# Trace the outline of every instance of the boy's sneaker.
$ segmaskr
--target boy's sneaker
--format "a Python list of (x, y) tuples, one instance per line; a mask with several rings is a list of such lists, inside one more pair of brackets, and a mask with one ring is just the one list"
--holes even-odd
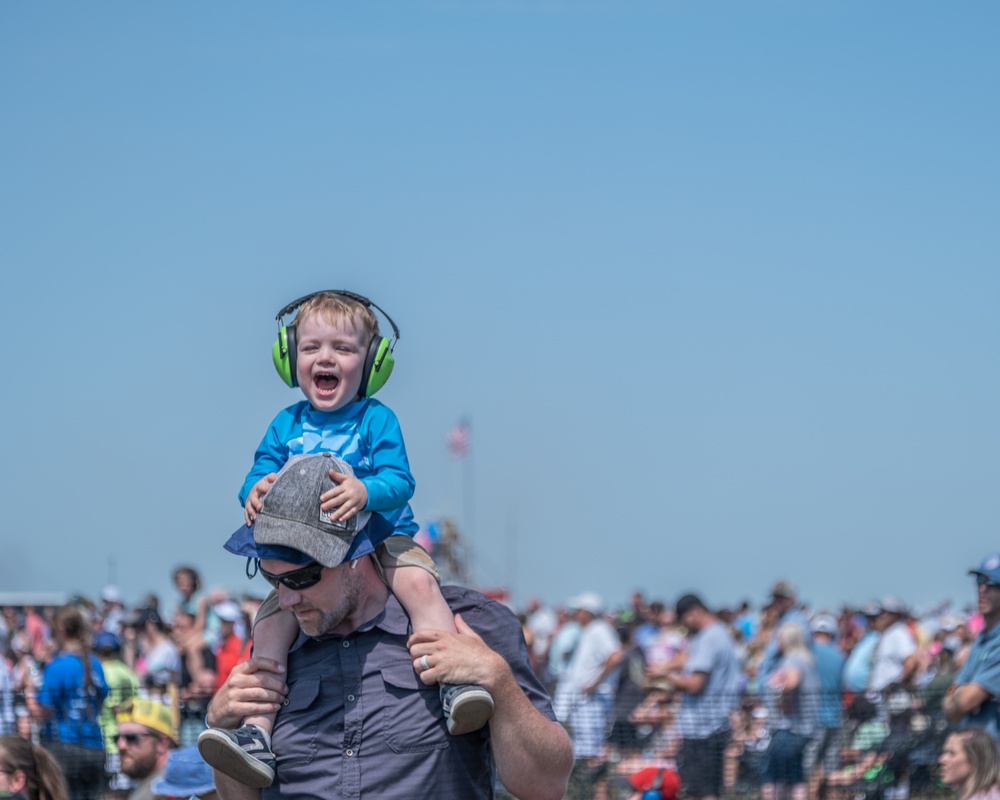
[(214, 768), (244, 785), (253, 788), (266, 788), (273, 783), (276, 761), (275, 757), (262, 730), (254, 725), (245, 725), (236, 730), (209, 728), (199, 735), (197, 743), (198, 749), (203, 759)]
[(452, 735), (463, 735), (482, 728), (492, 715), (494, 708), (493, 698), (488, 691), (477, 685), (442, 685), (439, 689), (448, 731)]

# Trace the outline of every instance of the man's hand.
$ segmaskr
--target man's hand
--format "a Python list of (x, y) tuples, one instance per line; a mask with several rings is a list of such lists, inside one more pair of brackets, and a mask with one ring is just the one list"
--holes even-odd
[[(459, 614), (455, 614), (455, 623), (458, 633), (453, 633), (431, 629), (422, 629), (414, 632), (409, 639), (407, 645), (413, 660), (414, 668), (423, 683), (430, 685), (435, 683), (454, 684), (475, 684), (491, 690), (502, 674), (511, 671), (504, 658), (491, 649), (474, 630), (466, 624)], [(424, 656), (429, 668), (424, 669)]]
[(354, 477), (339, 473), (332, 469), (329, 472), (331, 478), (337, 485), (323, 493), (320, 497), (321, 509), (325, 511), (333, 511), (330, 518), (335, 521), (345, 521), (364, 509), (368, 501), (368, 494), (367, 489), (361, 481)]
[(277, 477), (277, 473), (270, 473), (258, 481), (252, 488), (247, 498), (245, 506), (245, 521), (248, 526), (252, 525), (257, 514), (262, 508), (262, 496), (267, 493)]
[(245, 717), (252, 715), (264, 715), (277, 712), (289, 690), (282, 677), (285, 668), (277, 662), (262, 658), (253, 658), (234, 667), (228, 678), (211, 701), (206, 715), (209, 726), (236, 729)]

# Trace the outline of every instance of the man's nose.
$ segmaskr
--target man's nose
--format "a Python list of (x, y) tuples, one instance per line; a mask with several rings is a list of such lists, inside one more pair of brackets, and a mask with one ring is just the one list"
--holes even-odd
[(301, 599), (301, 594), (289, 588), (283, 584), (278, 584), (277, 592), (280, 609), (288, 609), (293, 607), (299, 603)]

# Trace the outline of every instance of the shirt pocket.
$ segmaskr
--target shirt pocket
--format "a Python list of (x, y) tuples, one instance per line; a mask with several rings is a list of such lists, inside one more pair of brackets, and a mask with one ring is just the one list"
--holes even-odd
[(411, 753), (430, 752), (448, 747), (448, 736), (439, 695), (438, 684), (425, 685), (415, 672), (411, 660), (384, 663), (380, 666), (385, 697), (382, 711), (385, 743), (395, 753)]
[(317, 702), (320, 694), (320, 681), (319, 677), (301, 679), (289, 684), (289, 692), (276, 719), (274, 732), (276, 740), (280, 743), (280, 752), (275, 753), (278, 770), (297, 766), (310, 764), (318, 752), (317, 735), (319, 720), (319, 711)]

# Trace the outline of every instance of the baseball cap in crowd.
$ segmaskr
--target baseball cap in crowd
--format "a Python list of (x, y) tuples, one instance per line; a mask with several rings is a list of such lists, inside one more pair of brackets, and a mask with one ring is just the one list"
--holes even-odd
[(224, 600), (214, 606), (213, 610), (220, 620), (231, 622), (235, 622), (242, 618), (242, 610), (237, 602), (230, 600)]
[(685, 594), (677, 600), (675, 611), (676, 617), (679, 622), (688, 610), (697, 607), (704, 607), (703, 603), (697, 595), (691, 594)]
[(838, 631), (838, 627), (836, 619), (831, 614), (818, 614), (812, 618), (810, 625), (813, 633), (820, 633), (835, 636)]
[(779, 598), (794, 599), (796, 595), (794, 588), (788, 581), (777, 581), (771, 591), (771, 598)]
[(905, 614), (907, 609), (901, 600), (897, 597), (893, 595), (886, 595), (881, 598), (878, 605), (881, 611), (896, 614)]
[(600, 616), (604, 611), (604, 602), (600, 595), (594, 592), (585, 592), (570, 599), (567, 604), (569, 609), (586, 611), (596, 616)]
[(118, 636), (111, 632), (106, 631), (102, 631), (95, 636), (93, 645), (95, 651), (102, 652), (114, 652), (120, 649), (121, 644)]
[(262, 507), (252, 526), (243, 526), (231, 536), (224, 547), (231, 552), (253, 558), (273, 559), (296, 565), (315, 561), (329, 568), (374, 552), (374, 546), (392, 533), (392, 525), (379, 514), (363, 511), (343, 522), (330, 520), (330, 513), (320, 510), (319, 496), (336, 485), (329, 476), (329, 470), (353, 476), (353, 471), (350, 465), (329, 453), (296, 455), (283, 466), (267, 493), (262, 497)]
[(881, 607), (877, 601), (872, 600), (865, 604), (860, 610), (861, 614), (866, 617), (876, 617), (881, 611)]
[(152, 783), (152, 791), (157, 796), (177, 798), (190, 798), (207, 794), (216, 791), (211, 768), (200, 755), (196, 746), (177, 748), (169, 752), (162, 778)]
[(101, 600), (111, 603), (122, 603), (122, 596), (117, 586), (109, 585), (103, 588), (101, 592)]
[(161, 618), (157, 610), (149, 607), (138, 610), (125, 621), (127, 625), (139, 628), (144, 628), (148, 623), (152, 623), (161, 630), (164, 626)]
[(978, 568), (969, 570), (970, 575), (982, 576), (991, 582), (1000, 584), (1000, 554), (995, 553), (986, 556)]
[(174, 728), (172, 715), (170, 709), (161, 703), (145, 698), (132, 698), (119, 708), (116, 718), (118, 724), (131, 722), (165, 735), (173, 741), (175, 745), (179, 742)]

